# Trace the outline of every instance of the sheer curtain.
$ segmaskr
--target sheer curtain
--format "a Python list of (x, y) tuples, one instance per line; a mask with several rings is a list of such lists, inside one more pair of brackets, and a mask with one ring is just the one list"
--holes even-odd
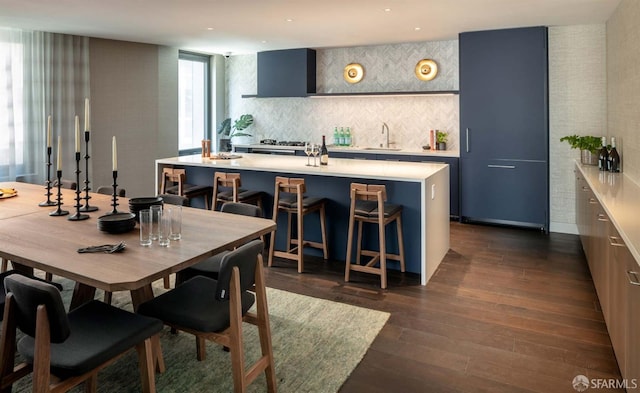
[(18, 180), (41, 184), (46, 180), (46, 140), (47, 116), (51, 114), (53, 122), (52, 133), (53, 156), (51, 162), (55, 162), (57, 135), (62, 136), (63, 177), (72, 178), (75, 168), (73, 161), (74, 153), (74, 115), (79, 114), (82, 118), (84, 111), (84, 98), (89, 96), (89, 57), (88, 38), (68, 35), (0, 28), (0, 66), (3, 71), (0, 75), (0, 181), (9, 181)]

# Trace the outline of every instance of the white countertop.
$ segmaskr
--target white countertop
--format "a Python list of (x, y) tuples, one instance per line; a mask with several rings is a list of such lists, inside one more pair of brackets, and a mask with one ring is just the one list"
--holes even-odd
[[(392, 149), (377, 148), (353, 146), (341, 146), (327, 145), (329, 152), (345, 152), (361, 154), (369, 154), (414, 155), (419, 155), (439, 157), (453, 157), (457, 158), (460, 155), (458, 150), (424, 150), (420, 148), (416, 149), (402, 149), (398, 150)], [(245, 145), (234, 145), (234, 147), (242, 148), (261, 149), (295, 150), (304, 150), (304, 147), (300, 146), (285, 146), (275, 145), (253, 144), (249, 144)]]
[(578, 164), (579, 169), (618, 232), (629, 250), (640, 265), (640, 186), (627, 177), (624, 173), (612, 173), (599, 171), (597, 166), (593, 166)]
[(295, 174), (361, 178), (401, 181), (422, 182), (433, 174), (447, 167), (448, 164), (423, 162), (418, 163), (410, 162), (366, 160), (330, 158), (328, 166), (306, 167), (307, 157), (238, 153), (233, 153), (242, 157), (237, 159), (210, 159), (195, 155), (175, 157), (156, 160), (156, 164), (192, 166), (218, 168), (231, 168), (239, 170), (246, 170), (276, 172), (281, 172)]

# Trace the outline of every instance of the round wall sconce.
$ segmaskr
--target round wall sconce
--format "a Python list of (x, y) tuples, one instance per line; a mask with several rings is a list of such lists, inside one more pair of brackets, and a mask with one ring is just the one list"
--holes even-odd
[(438, 70), (437, 64), (434, 60), (428, 59), (423, 59), (418, 62), (415, 68), (415, 73), (417, 78), (423, 81), (429, 81), (435, 78), (437, 74)]
[(364, 70), (361, 64), (355, 63), (351, 63), (345, 66), (343, 74), (345, 81), (352, 84), (357, 83), (361, 81), (364, 75)]

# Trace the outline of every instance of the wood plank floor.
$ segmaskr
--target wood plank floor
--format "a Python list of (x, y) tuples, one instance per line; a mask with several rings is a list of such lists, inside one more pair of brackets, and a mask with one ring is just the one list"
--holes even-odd
[(274, 267), (266, 269), (268, 286), (316, 297), (389, 312), (391, 316), (359, 365), (341, 388), (340, 392), (573, 392), (572, 379), (579, 374), (592, 378), (621, 378), (578, 236), (552, 233), (548, 236), (535, 231), (465, 224), (451, 222), (451, 249), (427, 287), (420, 286), (418, 275), (391, 272), (387, 290), (379, 290), (379, 279), (372, 275), (352, 273), (353, 282), (343, 283), (344, 263), (330, 262), (309, 258), (305, 260), (307, 273), (298, 274), (293, 263), (281, 260), (274, 262)]

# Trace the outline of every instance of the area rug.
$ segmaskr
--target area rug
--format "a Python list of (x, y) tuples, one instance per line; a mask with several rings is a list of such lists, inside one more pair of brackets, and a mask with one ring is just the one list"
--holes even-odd
[[(267, 287), (267, 291), (278, 392), (337, 392), (346, 379), (361, 360), (368, 348), (388, 319), (388, 313), (305, 296)], [(213, 392), (233, 392), (233, 385), (229, 353), (222, 350), (220, 346), (207, 342), (207, 360), (200, 362), (196, 360), (195, 340), (193, 336), (182, 332), (175, 335), (165, 328), (161, 336), (161, 343), (167, 371), (156, 376), (157, 389), (158, 393)], [(100, 372), (97, 392), (111, 393), (140, 392), (141, 388), (136, 355), (135, 350)], [(259, 357), (260, 351), (257, 329), (253, 325), (245, 324), (245, 353), (248, 360), (253, 361)], [(131, 310), (130, 296), (127, 292), (114, 293), (113, 304)], [(263, 373), (249, 388), (249, 392), (266, 392), (266, 381)], [(14, 392), (26, 392), (31, 390), (31, 381), (28, 377), (14, 385)], [(71, 281), (59, 280), (64, 286), (63, 296), (68, 300), (73, 287)], [(154, 285), (154, 292), (158, 294), (165, 290), (160, 285)], [(83, 392), (81, 385), (72, 392)], [(98, 291), (97, 297), (103, 295)]]

